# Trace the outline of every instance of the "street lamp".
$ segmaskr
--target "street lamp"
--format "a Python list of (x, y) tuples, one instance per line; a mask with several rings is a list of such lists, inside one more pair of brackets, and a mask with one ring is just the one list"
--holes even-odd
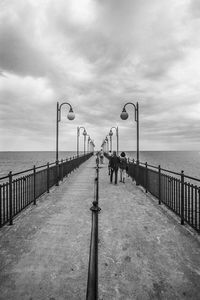
[(70, 120), (74, 120), (75, 116), (75, 115), (72, 108), (71, 104), (70, 104), (66, 102), (65, 102), (60, 105), (59, 106), (59, 102), (57, 102), (57, 109), (56, 126), (56, 162), (58, 165), (58, 145), (59, 129), (59, 123), (61, 120), (61, 109), (63, 105), (68, 105), (70, 107), (69, 111), (67, 115), (67, 118)]
[(88, 136), (87, 147), (87, 151), (89, 154), (89, 147), (90, 139), (91, 141), (89, 134)]
[(84, 137), (84, 154), (85, 156), (86, 148), (86, 139), (87, 133), (85, 129), (84, 129), (83, 133)]
[[(77, 156), (79, 156), (79, 142), (80, 130), (83, 129), (84, 129), (83, 134), (84, 136), (86, 134), (87, 136), (87, 133), (85, 127), (81, 126), (79, 127), (77, 127)], [(84, 149), (84, 153), (85, 155), (85, 151)]]
[(135, 104), (131, 102), (127, 102), (124, 106), (122, 112), (120, 116), (122, 120), (126, 120), (128, 118), (128, 114), (126, 110), (126, 106), (129, 104), (134, 106), (135, 112), (135, 120), (137, 124), (137, 166), (139, 163), (139, 106), (138, 101), (135, 106)]
[(107, 144), (107, 153), (109, 151), (109, 147), (108, 138), (106, 135), (105, 141)]
[(115, 129), (116, 130), (117, 144), (117, 154), (118, 156), (119, 148), (119, 134), (118, 127), (112, 127), (110, 130), (109, 134), (110, 138), (110, 149), (112, 152), (112, 138), (113, 134), (112, 129)]

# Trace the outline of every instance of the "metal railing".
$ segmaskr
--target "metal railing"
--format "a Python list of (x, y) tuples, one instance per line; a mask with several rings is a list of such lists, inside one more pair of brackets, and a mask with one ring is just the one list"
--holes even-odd
[(6, 223), (13, 224), (13, 218), (29, 205), (32, 203), (36, 205), (36, 199), (46, 192), (48, 193), (51, 187), (55, 185), (58, 185), (60, 180), (61, 180), (75, 169), (81, 164), (91, 157), (94, 153), (91, 153), (84, 155), (60, 161), (61, 162), (48, 163), (44, 165), (36, 167), (36, 166), (30, 169), (16, 173), (11, 172), (6, 176), (0, 178), (0, 198), (0, 227), (4, 226)]
[(160, 165), (158, 167), (150, 165), (146, 162), (147, 163), (139, 163), (139, 165), (128, 162), (128, 173), (137, 183), (145, 188), (146, 192), (149, 192), (158, 199), (158, 204), (164, 204), (181, 218), (181, 224), (185, 224), (183, 223), (186, 222), (198, 232), (200, 233), (200, 186), (199, 188), (200, 179), (185, 175), (183, 170), (179, 173), (175, 172), (164, 169), (162, 169)]
[[(164, 204), (171, 210), (181, 218), (181, 224), (188, 223), (192, 227), (200, 234), (200, 179), (193, 177), (185, 175), (183, 170), (181, 173), (174, 172), (166, 169), (161, 168), (161, 166), (154, 166), (147, 163), (138, 162), (140, 163), (138, 164), (129, 161), (127, 165), (128, 167), (127, 173), (139, 185), (145, 188), (146, 193), (149, 192), (158, 199), (158, 204)], [(107, 154), (104, 155), (108, 158)]]
[(92, 226), (91, 231), (90, 250), (89, 259), (88, 274), (87, 289), (86, 300), (97, 300), (98, 298), (98, 214), (101, 209), (99, 208), (98, 203), (99, 205), (98, 199), (99, 201), (99, 165), (97, 160), (96, 170), (95, 185), (95, 193), (93, 205), (90, 209), (92, 212)]

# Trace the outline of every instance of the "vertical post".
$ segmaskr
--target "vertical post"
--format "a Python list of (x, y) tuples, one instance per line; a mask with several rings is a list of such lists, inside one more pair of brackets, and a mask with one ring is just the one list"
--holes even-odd
[(34, 164), (33, 171), (33, 193), (34, 203), (32, 204), (36, 205), (36, 168)]
[(68, 163), (68, 158), (66, 158), (66, 169), (65, 176), (68, 177), (68, 168), (67, 161)]
[(57, 106), (56, 119), (56, 163), (58, 160), (58, 142), (59, 128), (59, 102), (57, 102)]
[(110, 150), (112, 153), (112, 135), (110, 135)]
[(89, 153), (89, 138), (88, 136), (87, 145), (87, 153)]
[(49, 185), (50, 187), (49, 178), (49, 161), (47, 164), (47, 193), (49, 193)]
[(139, 185), (139, 162), (137, 159), (136, 166), (136, 185)]
[(184, 172), (182, 169), (181, 174), (181, 225), (184, 225)]
[(63, 158), (61, 161), (61, 179), (63, 182)]
[(117, 142), (117, 155), (119, 155), (119, 134), (118, 127), (116, 128)]
[(90, 209), (92, 212), (92, 228), (91, 232), (90, 251), (89, 260), (88, 273), (87, 290), (86, 299), (89, 300), (98, 300), (98, 214), (100, 210), (99, 206), (98, 208), (99, 188), (98, 182), (99, 180), (99, 169), (98, 158), (96, 162), (97, 163), (96, 168), (96, 176), (95, 180), (96, 186), (96, 195), (94, 203), (93, 201), (93, 205)]
[(96, 177), (97, 175), (96, 180), (96, 199), (97, 205), (98, 207), (99, 193), (99, 165), (97, 161), (96, 170)]
[(59, 161), (56, 161), (56, 186), (59, 186)]
[(56, 177), (57, 179), (56, 186), (60, 185), (59, 184), (59, 178), (58, 180), (59, 175), (59, 171), (58, 158), (58, 143), (59, 127), (59, 102), (57, 102), (57, 109), (56, 124)]
[(84, 154), (85, 156), (86, 148), (85, 150), (86, 146), (86, 135), (84, 135)]
[(137, 127), (137, 161), (139, 165), (139, 106), (137, 101), (136, 108), (136, 113)]
[(79, 155), (79, 127), (77, 127), (77, 158)]
[(136, 174), (137, 179), (136, 181), (136, 185), (139, 185), (139, 107), (138, 102), (137, 102), (135, 110), (135, 117), (137, 125), (137, 159)]
[(161, 167), (159, 164), (158, 169), (158, 176), (159, 176), (158, 180), (159, 182), (158, 187), (159, 191), (158, 189), (159, 197), (159, 203), (158, 203), (160, 206), (161, 202)]
[(146, 161), (145, 166), (145, 176), (146, 174), (145, 179), (146, 191), (145, 191), (147, 194), (148, 190), (148, 165)]
[(12, 194), (12, 171), (10, 171), (9, 174), (9, 210), (10, 214), (9, 219), (10, 217), (10, 223), (8, 224), (13, 225), (13, 209)]

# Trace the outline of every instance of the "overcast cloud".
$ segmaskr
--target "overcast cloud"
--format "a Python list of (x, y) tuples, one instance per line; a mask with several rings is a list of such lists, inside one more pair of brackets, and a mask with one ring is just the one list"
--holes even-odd
[[(200, 150), (200, 144), (200, 11), (200, 1), (195, 0), (54, 0), (0, 0), (0, 134), (1, 138), (0, 150), (55, 150), (56, 102), (69, 101), (72, 105), (77, 118), (73, 121), (66, 120), (67, 107), (63, 106), (60, 128), (60, 150), (76, 150), (76, 126), (84, 126), (99, 148), (112, 126), (119, 126), (121, 150), (135, 150), (136, 127), (133, 107), (127, 107), (130, 118), (123, 122), (119, 117), (123, 106), (127, 101), (139, 102), (140, 112), (140, 150)], [(116, 145), (114, 133), (114, 145)]]

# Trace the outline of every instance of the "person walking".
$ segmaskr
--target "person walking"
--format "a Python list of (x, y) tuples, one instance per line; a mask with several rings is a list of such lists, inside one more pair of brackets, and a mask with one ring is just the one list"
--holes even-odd
[(113, 155), (111, 157), (109, 162), (110, 172), (110, 183), (112, 183), (113, 179), (113, 172), (115, 175), (115, 184), (117, 184), (118, 170), (120, 163), (120, 158), (117, 156), (116, 151), (113, 151)]
[(127, 161), (127, 160), (125, 152), (122, 152), (120, 156), (120, 182), (121, 182), (125, 183), (126, 177)]
[(101, 149), (100, 152), (100, 163), (103, 164), (104, 156), (103, 149)]
[(111, 149), (108, 153), (108, 161), (109, 159), (108, 168), (108, 174), (110, 177), (111, 172), (110, 163), (110, 159), (112, 155)]

